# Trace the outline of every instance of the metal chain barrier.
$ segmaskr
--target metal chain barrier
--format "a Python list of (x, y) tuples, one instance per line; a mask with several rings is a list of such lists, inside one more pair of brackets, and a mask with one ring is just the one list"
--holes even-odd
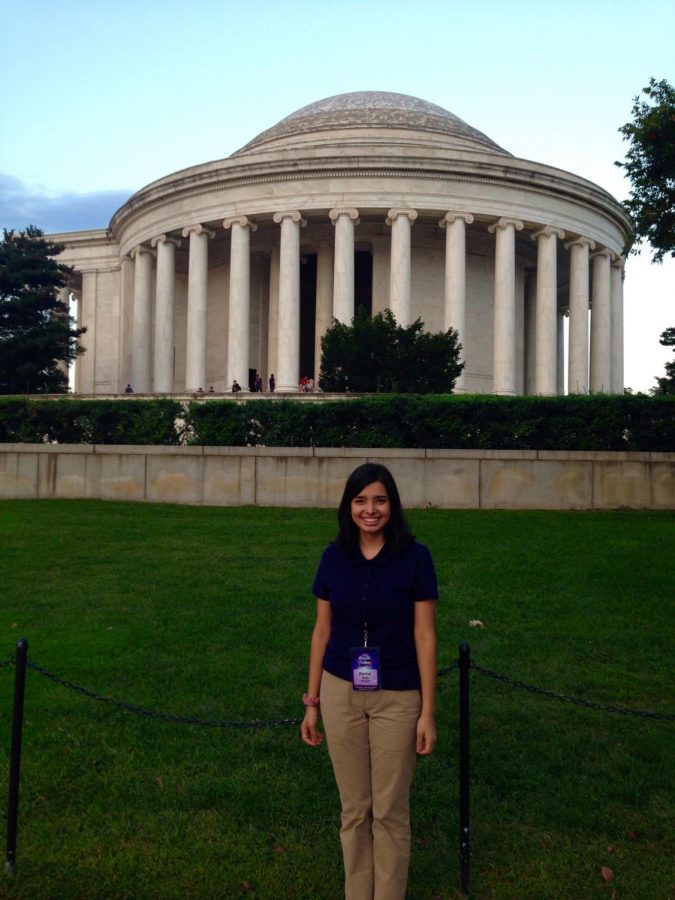
[(454, 670), (458, 668), (458, 661), (456, 660), (448, 666), (438, 670), (437, 677), (442, 677), (448, 674)]
[(182, 724), (214, 728), (229, 728), (238, 729), (253, 728), (257, 729), (300, 725), (302, 718), (290, 718), (279, 720), (255, 720), (248, 722), (238, 722), (218, 720), (204, 720), (191, 717), (173, 715), (152, 710), (104, 696), (62, 678), (46, 670), (29, 659), (26, 666), (34, 671), (55, 683), (88, 698), (113, 706), (123, 711), (148, 718)]
[[(113, 706), (123, 711), (144, 717), (182, 724), (205, 727), (242, 729), (247, 728), (259, 729), (277, 727), (298, 726), (302, 721), (301, 717), (276, 720), (255, 720), (248, 722), (241, 722), (218, 720), (206, 720), (185, 716), (179, 716), (148, 709), (123, 701), (98, 694), (48, 671), (29, 659), (27, 664), (29, 668), (55, 683), (88, 698)], [(582, 699), (539, 687), (486, 668), (471, 660), (470, 667), (481, 674), (500, 682), (525, 691), (582, 707), (618, 714), (664, 721), (675, 721), (675, 714), (662, 713), (646, 710), (634, 709)], [(455, 659), (450, 665), (438, 670), (438, 678), (444, 677), (458, 668), (458, 663)], [(14, 666), (14, 658), (0, 661), (0, 668)]]
[(608, 705), (593, 701), (585, 700), (538, 687), (497, 672), (488, 669), (472, 661), (470, 667), (493, 679), (517, 688), (533, 693), (555, 699), (575, 705), (608, 712), (666, 721), (675, 721), (675, 714), (669, 714), (643, 710), (639, 710), (613, 705)]
[[(6, 870), (11, 877), (16, 871), (16, 842), (18, 823), (18, 811), (25, 676), (27, 667), (56, 684), (83, 696), (136, 715), (155, 720), (203, 727), (241, 729), (257, 729), (300, 725), (300, 718), (243, 722), (208, 720), (159, 712), (98, 694), (48, 671), (28, 658), (28, 641), (22, 638), (17, 644), (15, 659), (0, 661), (0, 668), (15, 666), (15, 685), (8, 801)], [(601, 711), (664, 721), (675, 721), (675, 715), (628, 708), (585, 700), (535, 686), (481, 666), (470, 659), (470, 645), (463, 641), (459, 647), (459, 658), (437, 672), (439, 678), (457, 669), (459, 673), (459, 840), (460, 885), (463, 896), (469, 897), (470, 828), (469, 787), (470, 783), (469, 742), (469, 698), (470, 670), (474, 669), (480, 674), (502, 683), (534, 694)]]

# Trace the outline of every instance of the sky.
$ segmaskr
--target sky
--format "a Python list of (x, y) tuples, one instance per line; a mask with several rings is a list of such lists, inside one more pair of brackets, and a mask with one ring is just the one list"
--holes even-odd
[[(33, 223), (48, 233), (106, 227), (114, 211), (137, 189), (177, 170), (230, 155), (262, 131), (304, 105), (335, 94), (361, 90), (392, 91), (417, 96), (449, 110), (517, 156), (560, 168), (595, 182), (622, 201), (631, 188), (614, 162), (624, 159), (627, 147), (617, 129), (631, 118), (632, 101), (652, 76), (675, 83), (675, 4), (670, 0), (572, 0), (550, 4), (537, 0), (414, 0), (190, 0), (0, 0), (0, 46), (4, 87), (0, 101), (0, 227), (19, 229)], [(659, 333), (675, 323), (675, 258), (654, 266), (648, 247), (627, 261), (625, 285), (625, 384), (635, 390), (648, 391), (673, 352), (659, 345)]]

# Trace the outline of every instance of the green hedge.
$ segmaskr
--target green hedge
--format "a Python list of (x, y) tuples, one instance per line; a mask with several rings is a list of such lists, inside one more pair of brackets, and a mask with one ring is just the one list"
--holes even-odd
[(503, 397), (491, 396), (392, 395), (315, 404), (290, 401), (249, 401), (236, 404), (220, 402), (190, 404), (187, 419), (193, 432), (189, 442), (206, 445), (320, 446), (485, 449), (665, 451), (675, 451), (675, 398), (636, 396)]
[(84, 444), (106, 444), (171, 445), (180, 442), (181, 431), (177, 424), (182, 413), (182, 404), (168, 399), (130, 401), (110, 400), (97, 401), (68, 399), (51, 401), (22, 398), (4, 399), (0, 400), (0, 442)]
[(675, 451), (675, 397), (638, 395), (612, 396), (525, 397), (410, 395), (384, 395), (318, 403), (293, 400), (207, 400), (184, 405), (173, 400), (57, 400), (5, 399), (0, 401), (0, 442), (39, 442), (121, 444), (170, 444), (186, 443), (217, 446), (288, 446), (562, 450)]

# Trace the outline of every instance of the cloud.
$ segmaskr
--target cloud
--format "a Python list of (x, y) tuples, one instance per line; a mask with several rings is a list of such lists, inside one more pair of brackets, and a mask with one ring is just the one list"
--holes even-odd
[(133, 190), (103, 191), (81, 194), (69, 192), (51, 196), (29, 187), (15, 177), (0, 172), (0, 228), (23, 230), (30, 224), (38, 227), (48, 234), (53, 233), (94, 229), (107, 227), (113, 214), (132, 194)]

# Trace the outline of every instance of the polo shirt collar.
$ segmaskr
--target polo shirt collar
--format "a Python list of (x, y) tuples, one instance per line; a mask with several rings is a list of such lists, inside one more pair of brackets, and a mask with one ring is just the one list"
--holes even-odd
[(380, 550), (376, 556), (371, 559), (366, 559), (363, 555), (359, 547), (357, 546), (354, 558), (358, 565), (367, 564), (374, 564), (383, 567), (387, 564), (391, 555), (391, 549), (388, 543), (385, 542), (384, 546)]

